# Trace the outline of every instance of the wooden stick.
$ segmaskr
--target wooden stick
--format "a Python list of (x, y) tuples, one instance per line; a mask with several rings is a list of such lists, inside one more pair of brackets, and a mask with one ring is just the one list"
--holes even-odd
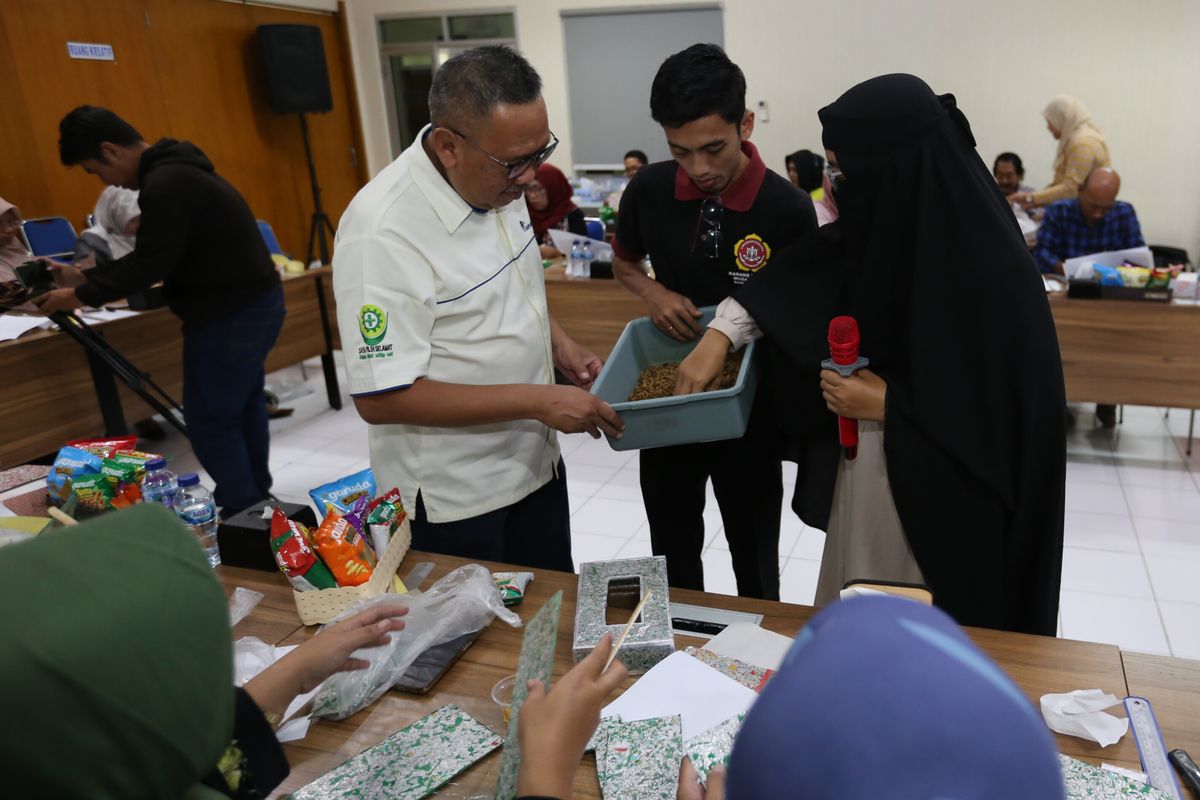
[(615, 643), (602, 672), (606, 671), (616, 656), (620, 647), (623, 643), (642, 610), (647, 601), (653, 596), (653, 592), (648, 592), (642, 598), (632, 613), (621, 634)]
[(79, 524), (77, 521), (56, 507), (51, 506), (47, 508), (48, 515), (53, 519), (65, 526), (71, 526)]

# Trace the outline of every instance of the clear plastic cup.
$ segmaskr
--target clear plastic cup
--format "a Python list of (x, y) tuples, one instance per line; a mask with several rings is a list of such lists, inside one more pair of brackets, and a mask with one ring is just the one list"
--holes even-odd
[(513, 696), (518, 676), (514, 674), (503, 678), (494, 685), (491, 695), (493, 700), (501, 709), (503, 721), (507, 727), (510, 720)]

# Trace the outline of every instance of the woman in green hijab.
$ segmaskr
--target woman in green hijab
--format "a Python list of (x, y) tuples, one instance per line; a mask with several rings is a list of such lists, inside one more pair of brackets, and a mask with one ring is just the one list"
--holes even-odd
[(175, 516), (161, 506), (143, 505), (70, 528), (45, 533), (33, 541), (0, 548), (0, 592), (8, 613), (0, 628), (0, 673), (6, 734), (0, 752), (0, 771), (7, 796), (49, 798), (200, 798), (265, 796), (287, 776), (288, 766), (268, 719), (281, 712), (298, 693), (311, 689), (333, 672), (365, 666), (349, 656), (357, 649), (385, 643), (387, 632), (404, 627), (395, 609), (365, 612), (319, 634), (238, 690), (233, 687), (231, 635), (226, 598), (199, 549)]

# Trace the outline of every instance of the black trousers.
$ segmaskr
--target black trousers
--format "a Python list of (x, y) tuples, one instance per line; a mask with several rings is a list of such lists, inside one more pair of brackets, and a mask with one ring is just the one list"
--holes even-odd
[(640, 451), (640, 482), (650, 528), (653, 554), (666, 556), (670, 586), (700, 590), (704, 589), (702, 554), (705, 538), (703, 512), (706, 501), (706, 481), (711, 477), (731, 555), (739, 596), (779, 600), (779, 569), (778, 558), (781, 506), (783, 495), (781, 462), (773, 443), (757, 436), (717, 442), (649, 449)]
[(418, 492), (412, 523), (412, 548), (473, 559), (498, 561), (520, 566), (574, 572), (571, 548), (569, 502), (567, 492), (565, 464), (560, 459), (555, 478), (531, 494), (511, 505), (473, 517), (452, 522), (434, 523), (428, 521), (422, 497)]

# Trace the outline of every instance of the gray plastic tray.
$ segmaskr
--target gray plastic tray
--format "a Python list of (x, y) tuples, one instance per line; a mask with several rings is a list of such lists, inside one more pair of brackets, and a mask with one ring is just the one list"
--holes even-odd
[[(681, 361), (690, 353), (698, 341), (678, 342), (657, 329), (648, 316), (631, 321), (624, 329), (592, 389), (592, 393), (610, 404), (624, 420), (625, 430), (622, 439), (607, 438), (611, 448), (619, 451), (738, 438), (744, 434), (757, 389), (756, 342), (748, 344), (735, 385), (727, 389), (680, 396), (631, 402), (627, 400), (643, 371), (650, 366)], [(715, 317), (715, 306), (700, 308), (703, 315), (699, 323), (704, 327)]]

